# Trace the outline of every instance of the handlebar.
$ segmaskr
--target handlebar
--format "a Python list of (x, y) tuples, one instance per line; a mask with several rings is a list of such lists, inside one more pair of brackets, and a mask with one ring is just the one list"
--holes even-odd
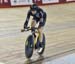
[[(27, 27), (25, 30), (26, 31), (33, 30), (33, 28)], [(39, 28), (35, 27), (34, 28), (36, 30)]]
[[(22, 32), (32, 30), (33, 28), (32, 28), (28, 27), (20, 31)], [(36, 29), (37, 30), (39, 28), (35, 27), (34, 28), (34, 29)]]

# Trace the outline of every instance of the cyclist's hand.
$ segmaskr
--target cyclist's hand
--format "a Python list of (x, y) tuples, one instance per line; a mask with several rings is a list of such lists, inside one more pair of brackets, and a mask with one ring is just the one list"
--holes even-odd
[(21, 29), (21, 32), (24, 32), (25, 30), (26, 29)]
[(27, 27), (28, 26), (24, 25), (24, 29), (27, 29)]

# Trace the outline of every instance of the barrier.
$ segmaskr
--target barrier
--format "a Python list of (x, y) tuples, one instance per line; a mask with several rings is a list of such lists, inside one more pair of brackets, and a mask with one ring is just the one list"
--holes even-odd
[(55, 3), (59, 3), (59, 0), (42, 0), (42, 4), (46, 4)]
[(0, 8), (2, 8), (11, 7), (10, 2), (10, 0), (0, 0)]
[(34, 3), (37, 3), (39, 5), (45, 5), (50, 4), (48, 5), (52, 4), (56, 4), (57, 2), (57, 4), (61, 3), (74, 2), (75, 2), (75, 0), (0, 0), (0, 8), (15, 7), (17, 7), (28, 6)]
[(66, 0), (66, 2), (75, 2), (75, 0)]
[(10, 0), (11, 6), (17, 6), (28, 5), (32, 4), (34, 2), (31, 0)]

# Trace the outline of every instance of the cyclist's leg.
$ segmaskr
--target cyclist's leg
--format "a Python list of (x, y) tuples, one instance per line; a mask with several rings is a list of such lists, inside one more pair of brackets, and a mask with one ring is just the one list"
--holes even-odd
[(39, 35), (39, 39), (40, 43), (42, 43), (43, 37), (43, 29), (45, 25), (46, 21), (46, 13), (43, 18), (43, 21), (39, 23), (39, 28), (38, 29)]
[(36, 20), (33, 19), (31, 23), (31, 27), (35, 27), (36, 23)]
[(42, 43), (43, 35), (42, 36), (43, 32), (43, 27), (39, 27), (38, 29), (39, 35), (39, 39), (40, 43)]
[(39, 45), (38, 43), (39, 47), (37, 50), (38, 53), (40, 53), (43, 49), (42, 45), (43, 41), (42, 42), (43, 38), (43, 30), (44, 26), (43, 28), (42, 26), (38, 28), (39, 36)]
[(35, 27), (35, 26), (38, 22), (40, 20), (35, 17), (33, 17), (31, 25), (31, 27)]
[(40, 21), (38, 29), (39, 35), (39, 39), (40, 43), (42, 43), (43, 37), (43, 31), (45, 23), (46, 22), (41, 23)]
[(35, 27), (38, 22), (38, 18), (37, 20), (34, 16), (31, 23), (32, 32), (33, 31), (35, 31), (34, 27)]

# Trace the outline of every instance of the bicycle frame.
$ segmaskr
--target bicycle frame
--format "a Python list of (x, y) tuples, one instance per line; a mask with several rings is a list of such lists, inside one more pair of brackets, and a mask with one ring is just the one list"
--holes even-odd
[(36, 37), (34, 35), (34, 47), (36, 45), (38, 37), (39, 37), (39, 33), (35, 33)]

